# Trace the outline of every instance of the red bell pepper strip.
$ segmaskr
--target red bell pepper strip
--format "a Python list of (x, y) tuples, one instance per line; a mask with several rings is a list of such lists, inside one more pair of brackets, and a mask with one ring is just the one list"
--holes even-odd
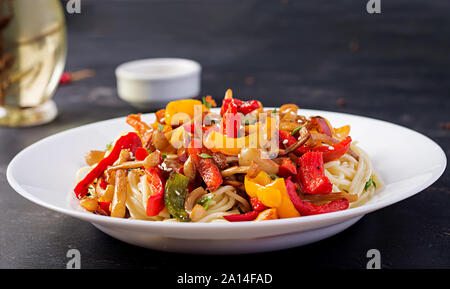
[(256, 219), (260, 212), (258, 211), (251, 211), (244, 214), (239, 214), (223, 216), (227, 221), (232, 222), (248, 221), (252, 221)]
[(110, 208), (109, 210), (111, 202), (98, 202), (98, 204), (99, 208), (105, 212), (109, 217), (110, 214)]
[(228, 106), (227, 110), (224, 114), (222, 120), (222, 126), (223, 134), (231, 138), (236, 138), (239, 136), (239, 132), (241, 125), (241, 117), (238, 113), (238, 105), (233, 102), (231, 102)]
[(188, 149), (188, 152), (195, 167), (206, 184), (209, 190), (214, 191), (223, 183), (222, 175), (221, 175), (220, 171), (214, 162), (212, 158), (206, 158), (199, 156), (203, 154), (211, 156), (211, 153), (205, 148), (197, 148), (193, 147), (193, 142)]
[(268, 207), (263, 204), (257, 197), (251, 197), (250, 200), (251, 205), (254, 211), (261, 212), (268, 208)]
[(290, 199), (295, 207), (302, 216), (313, 215), (334, 212), (347, 209), (349, 206), (349, 202), (346, 198), (335, 200), (326, 204), (320, 205), (316, 205), (306, 201), (302, 200), (298, 195), (295, 188), (295, 184), (292, 182), (290, 177), (285, 180), (286, 189)]
[(145, 148), (141, 147), (136, 150), (135, 157), (137, 161), (141, 161), (145, 160), (146, 157), (150, 154)]
[(297, 175), (297, 179), (301, 184), (305, 192), (309, 194), (326, 194), (331, 193), (332, 189), (332, 184), (329, 179), (325, 176), (324, 167), (323, 157), (321, 152), (308, 152), (298, 159), (299, 170)]
[[(292, 136), (290, 132), (279, 130), (279, 144), (280, 148), (287, 148), (292, 145), (295, 144), (298, 140), (293, 136)], [(310, 150), (311, 149), (310, 147), (302, 146), (297, 149), (293, 152), (297, 155), (301, 155)]]
[(241, 106), (238, 107), (239, 111), (240, 112), (245, 115), (252, 112), (252, 111), (256, 110), (260, 108), (258, 101), (254, 100), (244, 102)]
[[(165, 206), (164, 201), (164, 191), (165, 181), (162, 175), (162, 173), (158, 166), (157, 167), (149, 168), (145, 169), (152, 194), (148, 197), (147, 203), (146, 216), (155, 216), (159, 214), (161, 210), (163, 210)], [(149, 152), (143, 148), (139, 148), (136, 152), (136, 160), (141, 161), (145, 159), (149, 154)]]
[(279, 168), (278, 176), (285, 178), (290, 177), (288, 176), (293, 176), (297, 175), (297, 171), (296, 167), (290, 158), (284, 158)]
[(230, 104), (236, 105), (234, 106), (239, 107), (244, 103), (240, 100), (235, 98), (227, 98), (229, 99), (224, 99), (223, 102), (220, 113), (220, 115), (224, 116), (223, 115), (228, 111)]
[(165, 181), (161, 174), (161, 170), (157, 167), (154, 167), (145, 169), (147, 175), (147, 179), (149, 182), (152, 194), (148, 197), (147, 203), (146, 216), (155, 216), (159, 214), (163, 210), (165, 206), (164, 201), (164, 193)]
[(287, 131), (281, 130), (279, 130), (279, 144), (280, 148), (286, 148), (296, 143), (297, 141), (298, 140)]
[(99, 185), (101, 189), (105, 190), (107, 188), (108, 184), (105, 179), (101, 178), (100, 181)]
[(258, 198), (254, 197), (252, 197), (251, 199), (250, 197), (250, 202), (253, 209), (253, 211), (250, 211), (244, 214), (239, 214), (224, 216), (225, 219), (231, 222), (246, 221), (252, 221), (256, 219), (260, 212), (261, 212), (267, 209), (268, 207), (263, 204)]
[(137, 134), (133, 132), (130, 132), (117, 140), (113, 148), (110, 153), (93, 168), (76, 186), (74, 190), (76, 197), (79, 199), (83, 197), (87, 194), (89, 185), (97, 178), (101, 176), (107, 168), (109, 166), (113, 165), (115, 161), (119, 158), (120, 153), (122, 149), (129, 149), (134, 155), (138, 147), (142, 147), (142, 143), (141, 140)]
[(329, 146), (321, 146), (312, 148), (313, 151), (318, 152), (322, 152), (323, 154), (323, 160), (325, 163), (339, 159), (342, 156), (349, 150), (352, 140), (350, 136), (348, 136), (340, 142), (334, 145)]

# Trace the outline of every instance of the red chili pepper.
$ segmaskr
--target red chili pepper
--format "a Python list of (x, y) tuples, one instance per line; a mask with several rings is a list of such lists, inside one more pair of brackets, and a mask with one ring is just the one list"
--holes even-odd
[(252, 112), (253, 111), (260, 108), (259, 102), (255, 100), (245, 101), (241, 106), (237, 107), (239, 108), (239, 112), (243, 113), (245, 115)]
[(145, 160), (146, 157), (150, 154), (145, 148), (141, 147), (136, 150), (135, 157), (137, 161), (141, 161)]
[(284, 158), (281, 165), (280, 164), (279, 169), (278, 176), (286, 178), (290, 176), (294, 176), (297, 175), (297, 171), (296, 167), (290, 158)]
[(257, 197), (251, 197), (250, 200), (251, 205), (254, 211), (260, 212), (263, 211), (268, 208), (268, 207), (263, 204)]
[(105, 190), (107, 188), (108, 184), (105, 179), (101, 178), (100, 181), (99, 185), (101, 189)]
[(73, 72), (64, 72), (61, 76), (59, 83), (60, 84), (67, 84), (78, 81), (85, 78), (91, 77), (95, 75), (95, 71), (90, 69), (85, 69), (81, 70)]
[(223, 183), (223, 180), (220, 171), (214, 162), (211, 158), (206, 158), (199, 156), (203, 154), (211, 156), (211, 153), (205, 148), (194, 148), (192, 142), (189, 148), (188, 147), (188, 152), (193, 162), (195, 167), (198, 171), (203, 180), (206, 184), (209, 190), (214, 191)]
[(306, 201), (302, 200), (298, 195), (295, 188), (295, 184), (292, 182), (290, 176), (285, 182), (287, 192), (293, 204), (302, 216), (314, 215), (333, 212), (347, 209), (349, 206), (349, 202), (346, 198), (335, 200), (329, 203), (321, 205), (316, 205)]
[(331, 193), (332, 189), (332, 184), (329, 179), (325, 176), (324, 167), (323, 157), (321, 152), (308, 152), (298, 159), (299, 170), (296, 178), (301, 184), (305, 192), (309, 194), (326, 194)]
[(312, 150), (316, 152), (322, 152), (323, 154), (323, 160), (325, 163), (328, 162), (333, 161), (338, 159), (346, 153), (350, 147), (352, 140), (350, 136), (349, 136), (345, 138), (345, 139), (338, 143), (329, 147), (325, 146), (314, 147)]
[(230, 104), (234, 104), (236, 107), (240, 107), (243, 103), (241, 100), (234, 98), (227, 98), (229, 99), (224, 99), (223, 102), (220, 113), (222, 116), (226, 113), (229, 108)]
[(128, 133), (128, 134), (121, 137), (117, 140), (111, 152), (92, 169), (76, 186), (74, 190), (76, 196), (79, 199), (86, 195), (88, 191), (89, 186), (95, 179), (100, 177), (109, 166), (113, 165), (115, 161), (119, 158), (120, 153), (122, 149), (129, 149), (133, 154), (136, 152), (137, 148), (142, 146), (141, 140), (137, 134), (133, 132)]
[(145, 170), (147, 175), (147, 179), (150, 184), (150, 188), (152, 193), (149, 197), (147, 201), (147, 208), (146, 212), (147, 216), (155, 216), (159, 214), (163, 210), (165, 206), (164, 201), (164, 193), (165, 181), (161, 174), (161, 170), (157, 167), (152, 167)]
[(67, 84), (72, 82), (72, 76), (70, 72), (64, 72), (61, 76), (59, 83), (62, 84)]
[(104, 211), (107, 215), (110, 215), (110, 208), (109, 210), (111, 202), (98, 202), (98, 205), (100, 209)]
[(232, 222), (248, 221), (252, 221), (256, 219), (260, 212), (256, 211), (251, 211), (244, 214), (239, 214), (223, 216), (227, 221)]

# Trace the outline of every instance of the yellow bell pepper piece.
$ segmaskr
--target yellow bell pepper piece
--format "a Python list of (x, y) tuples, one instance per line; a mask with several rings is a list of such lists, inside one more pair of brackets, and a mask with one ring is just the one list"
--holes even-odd
[(334, 135), (338, 137), (339, 139), (343, 139), (349, 135), (350, 131), (350, 125), (346, 125), (339, 128), (334, 128)]
[[(173, 117), (177, 114), (182, 113), (187, 114), (184, 116), (188, 116), (191, 120), (194, 116), (194, 107), (197, 105), (202, 107), (202, 111), (209, 111), (207, 107), (204, 106), (200, 100), (190, 99), (183, 99), (185, 100), (180, 100), (169, 102), (166, 107), (165, 112), (165, 122), (170, 125)], [(180, 114), (179, 118), (180, 116), (183, 120), (183, 123), (187, 122), (186, 121)]]
[(261, 221), (274, 219), (278, 219), (277, 209), (273, 208), (269, 208), (271, 209), (267, 209), (261, 212), (254, 221)]
[(211, 131), (204, 140), (204, 143), (207, 148), (214, 152), (220, 152), (227, 155), (237, 156), (243, 148), (257, 148), (263, 145), (262, 141), (266, 141), (263, 139), (259, 140), (257, 133), (251, 134), (244, 137), (236, 138), (231, 138), (226, 136), (221, 133), (216, 131)]
[(300, 215), (292, 203), (287, 192), (284, 180), (283, 178), (278, 178), (273, 182), (267, 185), (266, 184), (266, 188), (270, 188), (277, 189), (280, 191), (281, 195), (281, 204), (277, 207), (277, 211), (280, 218), (284, 218), (299, 217)]
[(271, 177), (265, 172), (264, 171), (260, 171), (255, 178), (251, 179), (255, 182), (263, 186), (265, 186), (269, 184), (273, 181)]
[(258, 189), (262, 188), (266, 185), (272, 182), (272, 180), (268, 174), (261, 170), (255, 178), (249, 178), (246, 174), (244, 181), (245, 190), (250, 197), (257, 197), (257, 193)]
[(280, 190), (274, 188), (262, 187), (258, 189), (256, 194), (258, 199), (266, 206), (269, 207), (279, 207), (281, 204), (282, 196)]

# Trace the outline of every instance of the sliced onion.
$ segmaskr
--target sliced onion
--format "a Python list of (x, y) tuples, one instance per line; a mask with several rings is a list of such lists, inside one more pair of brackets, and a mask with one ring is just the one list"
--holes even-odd
[(186, 212), (190, 213), (192, 210), (192, 209), (196, 203), (196, 202), (205, 192), (206, 191), (202, 188), (204, 187), (199, 187), (189, 193), (186, 198), (184, 207), (185, 207)]
[(252, 161), (254, 161), (259, 167), (262, 170), (269, 174), (277, 174), (280, 166), (270, 159), (263, 158), (261, 157), (261, 153), (258, 149), (254, 148), (243, 148), (239, 156), (239, 165), (242, 166), (250, 166)]
[(222, 177), (227, 177), (231, 176), (235, 174), (246, 174), (248, 171), (249, 170), (249, 166), (234, 166), (232, 167), (231, 167), (221, 171)]
[(320, 130), (320, 132), (331, 137), (332, 135), (332, 129), (331, 127), (325, 118), (318, 116), (314, 117), (311, 117), (313, 124), (317, 124), (319, 126)]

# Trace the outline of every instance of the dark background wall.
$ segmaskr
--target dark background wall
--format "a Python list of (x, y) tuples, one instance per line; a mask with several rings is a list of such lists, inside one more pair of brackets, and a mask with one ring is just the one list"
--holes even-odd
[[(88, 224), (41, 208), (16, 195), (7, 184), (4, 173), (11, 158), (23, 148), (39, 139), (70, 127), (131, 113), (136, 111), (117, 97), (114, 73), (115, 67), (124, 61), (149, 57), (184, 57), (199, 61), (203, 67), (202, 94), (211, 94), (219, 100), (229, 87), (241, 98), (258, 97), (269, 107), (293, 101), (301, 107), (353, 113), (382, 119), (411, 128), (427, 135), (439, 143), (448, 155), (450, 147), (450, 68), (450, 1), (381, 0), (382, 14), (371, 15), (366, 12), (366, 1), (292, 1), (193, 0), (189, 1), (135, 0), (82, 0), (82, 14), (67, 15), (69, 46), (67, 70), (73, 71), (86, 68), (96, 69), (96, 77), (58, 89), (55, 99), (61, 114), (53, 123), (36, 128), (20, 129), (0, 129), (0, 193), (0, 217), (8, 222), (0, 222), (0, 267), (37, 267), (64, 268), (67, 261), (65, 254), (70, 247), (82, 251), (82, 266), (107, 268), (128, 267), (169, 268), (180, 262), (184, 256), (151, 251), (133, 247), (110, 238)], [(367, 261), (365, 255), (368, 249), (377, 248), (381, 251), (383, 268), (450, 268), (449, 245), (448, 202), (450, 177), (447, 171), (434, 185), (410, 199), (365, 217), (353, 227), (336, 236), (318, 243), (295, 249), (252, 256), (256, 264), (263, 264), (268, 257), (275, 264), (287, 258), (302, 258), (304, 266), (322, 267), (364, 268)], [(225, 266), (235, 261), (234, 256), (214, 257), (203, 256), (190, 259), (196, 266)]]

